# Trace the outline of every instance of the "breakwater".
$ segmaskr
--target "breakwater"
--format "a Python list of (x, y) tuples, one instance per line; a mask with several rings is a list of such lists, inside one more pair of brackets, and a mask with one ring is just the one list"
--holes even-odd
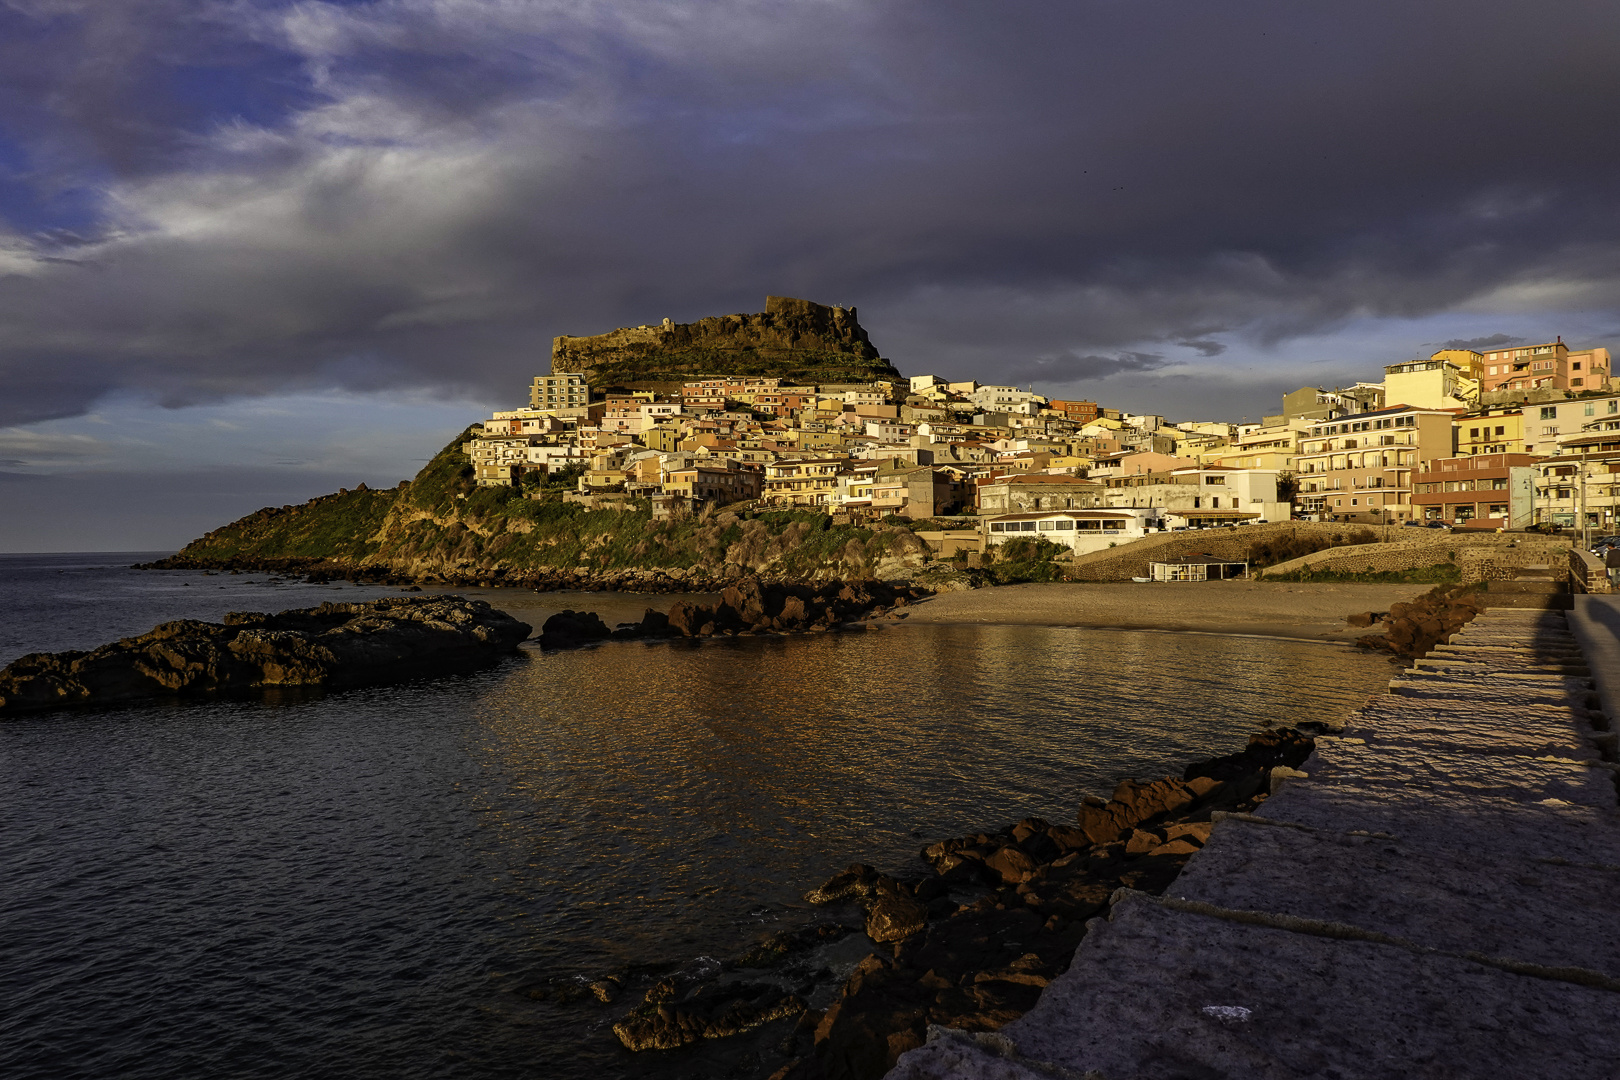
[(453, 596), (397, 597), (358, 603), (333, 603), (275, 614), (241, 612), (228, 614), (222, 623), (186, 619), (162, 623), (148, 633), (87, 650), (27, 654), (0, 670), (0, 717), (74, 705), (102, 705), (159, 697), (196, 697), (270, 688), (341, 688), (475, 670), (517, 650), (532, 628), (483, 602)]
[(1561, 611), (1493, 609), (1390, 682), (1390, 693), (1353, 712), (1343, 733), (1318, 739), (1313, 753), (1261, 809), (1216, 820), (1209, 841), (1162, 897), (1127, 888), (1114, 895), (1110, 916), (1093, 924), (1065, 973), (1026, 1016), (990, 1035), (935, 1027), (926, 1045), (904, 1055), (892, 1075), (900, 1080), (1082, 1076), (1111, 1080), (1150, 1075), (1425, 1077), (1533, 1076), (1555, 1080), (1611, 1075), (1620, 1050), (1620, 952), (1612, 932), (1613, 898), (1620, 887), (1620, 814), (1617, 810), (1613, 738), (1583, 658)]

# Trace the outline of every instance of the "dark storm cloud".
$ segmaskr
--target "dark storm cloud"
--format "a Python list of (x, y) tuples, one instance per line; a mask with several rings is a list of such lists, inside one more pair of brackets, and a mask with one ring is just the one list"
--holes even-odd
[(1031, 382), (1052, 383), (1069, 383), (1106, 378), (1125, 372), (1145, 372), (1158, 370), (1166, 366), (1166, 359), (1160, 354), (1126, 351), (1112, 355), (1064, 355), (1038, 358), (1030, 362), (1008, 368), (1003, 377), (1019, 384)]
[(374, 3), (0, 0), (0, 215), (14, 230), (0, 235), (0, 424), (74, 413), (110, 390), (134, 388), (175, 404), (305, 387), (429, 387), (506, 399), (546, 362), (552, 335), (759, 308), (767, 291), (858, 304), (877, 345), (903, 368), (998, 379), (1085, 380), (1152, 371), (1165, 344), (1214, 359), (1237, 338), (1267, 346), (1369, 316), (1417, 317), (1462, 307), (1620, 309), (1620, 146), (1607, 136), (1620, 126), (1620, 6), (1585, 3), (1135, 3), (509, 3), (479, 0), (378, 0)]
[(1522, 337), (1501, 333), (1497, 333), (1486, 336), (1464, 339), (1454, 339), (1444, 342), (1441, 347), (1451, 349), (1466, 349), (1478, 351), (1487, 349), (1520, 344), (1526, 340)]

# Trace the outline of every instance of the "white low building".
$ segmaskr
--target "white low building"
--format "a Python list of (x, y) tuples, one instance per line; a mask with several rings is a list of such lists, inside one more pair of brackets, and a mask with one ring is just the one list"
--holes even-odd
[(1159, 530), (1159, 511), (1155, 509), (1090, 509), (1010, 514), (987, 519), (984, 523), (987, 548), (1018, 539), (1044, 539), (1068, 548), (1076, 554), (1084, 554), (1139, 539)]

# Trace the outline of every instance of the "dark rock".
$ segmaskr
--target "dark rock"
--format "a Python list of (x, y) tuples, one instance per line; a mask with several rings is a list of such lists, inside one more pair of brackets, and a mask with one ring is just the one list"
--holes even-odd
[(806, 893), (803, 898), (809, 903), (821, 905), (845, 899), (870, 897), (877, 892), (880, 875), (868, 864), (853, 864), (840, 874), (835, 875), (821, 886)]
[(146, 634), (92, 650), (24, 656), (0, 672), (0, 715), (70, 705), (91, 705), (162, 696), (194, 696), (279, 686), (336, 688), (404, 680), (429, 675), (476, 669), (516, 650), (532, 628), (482, 601), (450, 596), (389, 598), (365, 603), (334, 603), (276, 614), (232, 613), (221, 624), (184, 620), (163, 624)]
[(878, 899), (869, 912), (865, 925), (866, 933), (873, 941), (882, 944), (900, 941), (924, 929), (928, 916), (928, 909), (923, 903), (901, 896), (886, 896)]
[(552, 649), (574, 648), (584, 644), (605, 639), (611, 635), (611, 631), (596, 614), (564, 610), (549, 617), (543, 627), (539, 642), (543, 648)]
[(1105, 844), (1114, 841), (1138, 825), (1190, 807), (1198, 799), (1214, 790), (1219, 785), (1205, 776), (1184, 781), (1168, 777), (1154, 782), (1122, 781), (1108, 802), (1088, 798), (1080, 808), (1077, 817), (1078, 827), (1093, 844)]
[(613, 1025), (613, 1031), (627, 1049), (634, 1051), (674, 1049), (700, 1040), (733, 1036), (778, 1019), (798, 1016), (808, 1008), (802, 999), (771, 984), (735, 983), (721, 986), (711, 986), (682, 1001), (645, 1001)]
[(984, 859), (984, 865), (996, 874), (1002, 882), (1009, 884), (1017, 884), (1027, 880), (1035, 872), (1036, 864), (1023, 850), (1012, 844), (1006, 844)]

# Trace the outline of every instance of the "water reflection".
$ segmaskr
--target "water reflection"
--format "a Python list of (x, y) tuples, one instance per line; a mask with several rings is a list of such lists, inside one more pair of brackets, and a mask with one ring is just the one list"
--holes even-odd
[(1337, 718), (1383, 684), (1387, 664), (1343, 649), (1266, 640), (1028, 627), (897, 627), (874, 633), (659, 644), (621, 643), (516, 661), (473, 677), (356, 691), (295, 703), (222, 702), (77, 714), (1, 724), (0, 913), (8, 929), (0, 960), (0, 1074), (225, 1077), (339, 1074), (360, 1077), (663, 1077), (705, 1071), (687, 1055), (628, 1056), (606, 1030), (612, 1012), (531, 1000), (524, 991), (550, 979), (735, 952), (774, 921), (803, 917), (801, 891), (852, 859), (909, 869), (921, 842), (1034, 814), (1068, 820), (1082, 792), (1107, 792), (1119, 775), (1159, 775), (1191, 758), (1233, 750), (1258, 722)]

